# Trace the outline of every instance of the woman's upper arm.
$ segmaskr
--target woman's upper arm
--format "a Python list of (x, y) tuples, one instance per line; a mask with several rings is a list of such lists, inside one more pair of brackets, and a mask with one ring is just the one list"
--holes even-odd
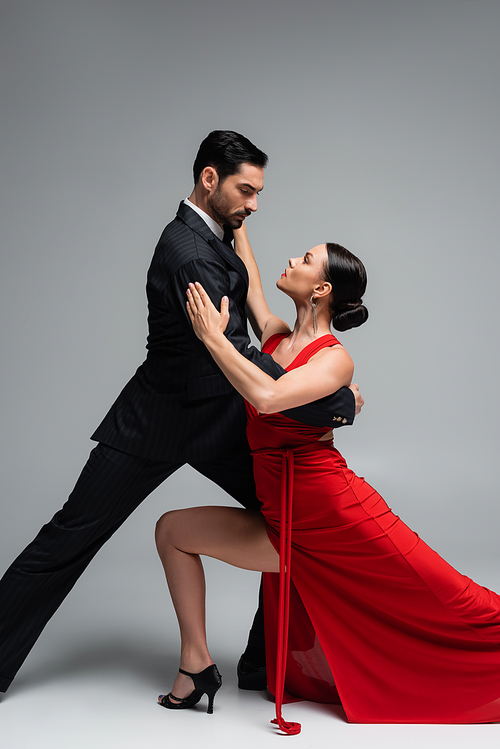
[(336, 346), (321, 350), (306, 364), (286, 373), (271, 386), (259, 408), (262, 413), (274, 413), (306, 404), (329, 395), (346, 386), (350, 385), (354, 370), (352, 359), (344, 348), (340, 346)]
[(286, 322), (285, 322), (275, 315), (271, 315), (271, 317), (267, 320), (266, 324), (261, 332), (261, 347), (263, 347), (266, 341), (273, 335), (280, 334), (284, 334), (288, 335), (290, 333), (290, 329)]
[(247, 296), (247, 315), (255, 335), (262, 341), (263, 333), (269, 321), (273, 316), (262, 293), (253, 293), (250, 286)]

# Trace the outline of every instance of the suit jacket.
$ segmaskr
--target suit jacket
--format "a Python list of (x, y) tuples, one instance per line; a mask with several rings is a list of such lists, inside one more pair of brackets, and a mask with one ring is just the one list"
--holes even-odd
[[(186, 310), (186, 292), (189, 282), (199, 281), (219, 308), (222, 296), (227, 295), (230, 301), (230, 319), (226, 334), (239, 351), (276, 379), (286, 371), (267, 354), (263, 354), (250, 344), (245, 307), (249, 276), (245, 267), (232, 248), (217, 238), (198, 214), (181, 202), (176, 217), (165, 229), (157, 245), (147, 277), (148, 321), (147, 358), (127, 384), (91, 438), (128, 453), (157, 460), (189, 462), (211, 460), (227, 454), (244, 439), (246, 418), (243, 401), (218, 368), (205, 347), (194, 334)], [(339, 426), (342, 419), (352, 424), (355, 411), (354, 396), (348, 388), (343, 388), (334, 395), (284, 413), (294, 419), (317, 426)]]

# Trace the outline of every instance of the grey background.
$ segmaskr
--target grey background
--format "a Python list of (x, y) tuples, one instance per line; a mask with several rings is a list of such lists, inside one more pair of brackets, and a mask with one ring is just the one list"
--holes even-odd
[[(1, 271), (0, 294), (2, 336), (0, 554), (2, 570), (67, 498), (92, 446), (88, 437), (143, 358), (146, 329), (145, 276), (157, 238), (192, 186), (191, 167), (199, 142), (214, 127), (243, 132), (271, 156), (258, 212), (247, 223), (272, 308), (291, 322), (294, 308), (274, 287), (288, 259), (323, 241), (340, 241), (361, 257), (367, 267), (369, 320), (364, 327), (339, 336), (352, 355), (366, 405), (353, 428), (337, 431), (337, 444), (352, 468), (372, 482), (398, 514), (452, 564), (484, 584), (499, 589), (497, 454), (500, 410), (497, 393), (499, 362), (497, 326), (499, 122), (498, 72), (500, 4), (494, 0), (333, 0), (182, 1), (138, 0), (3, 0), (0, 4)], [(151, 539), (155, 520), (167, 507), (230, 502), (205, 480), (185, 468), (156, 491), (100, 553), (42, 637), (1, 708), (19, 704), (10, 695), (50, 693), (50, 685), (89, 683), (89, 694), (111, 674), (131, 687), (130, 708), (141, 689), (165, 691), (175, 667), (176, 627)], [(209, 563), (209, 625), (219, 664), (233, 670), (254, 609), (258, 576)], [(126, 721), (101, 746), (137, 746)], [(11, 731), (9, 746), (23, 746), (29, 735)], [(271, 711), (265, 702), (263, 718), (248, 718), (250, 731)], [(60, 745), (68, 745), (63, 723)]]

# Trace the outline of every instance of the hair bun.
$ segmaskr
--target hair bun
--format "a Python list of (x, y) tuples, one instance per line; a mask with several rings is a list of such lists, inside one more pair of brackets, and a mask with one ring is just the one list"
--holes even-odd
[(336, 311), (339, 313), (358, 308), (358, 307), (362, 305), (362, 299), (357, 299), (350, 302), (338, 303)]
[(342, 332), (361, 325), (368, 319), (368, 309), (362, 304), (362, 300), (359, 299), (354, 302), (347, 302), (339, 304), (333, 315), (332, 320), (333, 327), (338, 331)]
[(334, 328), (339, 331), (345, 331), (363, 324), (368, 318), (368, 311), (361, 301), (366, 289), (366, 269), (361, 261), (344, 247), (335, 243), (325, 243), (328, 255), (324, 273), (325, 279), (331, 284), (332, 290), (329, 300), (329, 309), (331, 317), (331, 322)]

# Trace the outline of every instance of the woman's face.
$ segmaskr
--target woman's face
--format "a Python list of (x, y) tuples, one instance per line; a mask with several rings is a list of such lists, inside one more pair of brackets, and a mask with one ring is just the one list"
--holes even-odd
[(327, 260), (328, 253), (325, 244), (321, 244), (308, 251), (303, 257), (293, 258), (289, 259), (289, 266), (277, 281), (277, 287), (295, 300), (304, 299), (309, 300), (316, 286), (320, 284), (324, 279), (324, 267)]

